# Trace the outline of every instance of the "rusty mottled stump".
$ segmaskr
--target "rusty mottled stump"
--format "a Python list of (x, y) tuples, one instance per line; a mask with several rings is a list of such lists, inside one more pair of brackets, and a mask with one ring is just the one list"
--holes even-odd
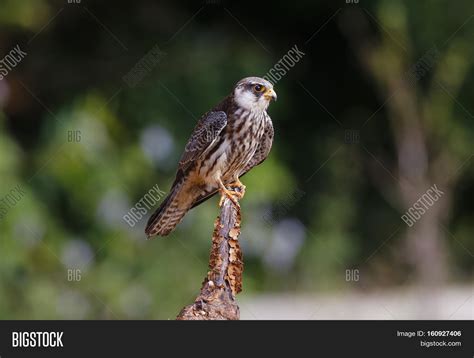
[[(225, 197), (221, 200), (221, 209), (220, 216), (215, 220), (209, 264), (209, 271), (203, 283), (200, 293), (193, 304), (184, 307), (177, 317), (177, 320), (238, 320), (240, 317), (240, 311), (235, 299), (236, 294), (242, 290), (242, 277), (243, 267), (242, 254), (238, 240), (241, 220), (240, 207), (236, 206), (229, 198)], [(238, 200), (237, 195), (234, 199)]]

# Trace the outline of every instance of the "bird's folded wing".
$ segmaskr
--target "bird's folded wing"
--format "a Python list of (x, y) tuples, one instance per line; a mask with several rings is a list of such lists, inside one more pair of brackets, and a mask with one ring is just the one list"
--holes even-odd
[(219, 135), (227, 124), (227, 116), (225, 112), (221, 111), (210, 111), (203, 116), (198, 123), (195, 128), (190, 139), (189, 139), (184, 152), (179, 163), (179, 169), (185, 171), (190, 164), (201, 156), (205, 151), (209, 149), (217, 142)]

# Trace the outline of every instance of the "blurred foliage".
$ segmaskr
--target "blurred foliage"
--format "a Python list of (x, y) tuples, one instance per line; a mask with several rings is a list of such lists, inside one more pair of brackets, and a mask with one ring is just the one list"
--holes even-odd
[[(432, 72), (449, 88), (452, 95), (431, 88), (432, 73), (420, 81), (417, 89), (425, 94), (427, 117), (426, 130), (437, 146), (449, 146), (462, 174), (453, 194), (447, 246), (450, 262), (450, 282), (472, 281), (474, 242), (473, 168), (473, 52), (474, 20), (463, 25), (474, 8), (469, 0), (449, 2), (375, 0), (357, 4), (303, 1), (298, 4), (236, 3), (183, 4), (148, 1), (80, 2), (34, 0), (0, 2), (0, 57), (19, 44), (29, 55), (0, 82), (0, 191), (1, 199), (19, 184), (26, 193), (0, 220), (0, 318), (126, 318), (172, 318), (194, 298), (206, 271), (213, 220), (217, 214), (217, 198), (192, 211), (169, 238), (146, 241), (143, 232), (146, 218), (132, 228), (121, 218), (155, 184), (168, 191), (183, 147), (198, 117), (224, 97), (241, 77), (264, 74), (295, 44), (307, 54), (275, 87), (280, 99), (269, 108), (277, 134), (270, 159), (243, 178), (248, 190), (243, 204), (243, 232), (241, 236), (245, 257), (244, 295), (255, 292), (304, 291), (351, 288), (360, 289), (406, 284), (409, 276), (403, 257), (403, 227), (383, 246), (400, 222), (401, 209), (388, 202), (369, 178), (369, 159), (363, 147), (382, 148), (390, 159), (395, 160), (393, 137), (385, 111), (380, 109), (360, 133), (361, 143), (344, 143), (345, 129), (358, 129), (387, 99), (378, 97), (374, 83), (366, 76), (340, 27), (339, 16), (350, 7), (358, 9), (370, 21), (374, 38), (409, 45), (410, 53), (405, 64), (389, 46), (380, 59), (380, 71), (390, 71), (391, 66), (409, 67), (436, 43), (442, 57)], [(122, 79), (155, 44), (166, 54), (136, 87), (129, 87)], [(345, 282), (345, 271), (358, 267), (364, 286)], [(299, 190), (305, 194), (289, 206), (285, 198)], [(69, 275), (79, 268), (81, 280), (71, 281)], [(79, 133), (80, 141), (70, 141), (70, 133)], [(342, 13), (324, 24), (341, 7)]]

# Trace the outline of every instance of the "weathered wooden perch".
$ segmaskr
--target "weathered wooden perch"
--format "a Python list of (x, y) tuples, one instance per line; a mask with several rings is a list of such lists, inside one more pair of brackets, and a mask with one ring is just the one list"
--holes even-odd
[[(239, 206), (234, 204), (228, 197), (224, 196), (220, 206), (221, 210), (220, 215), (215, 219), (211, 251), (209, 261), (209, 270), (204, 280), (201, 290), (194, 303), (183, 308), (177, 317), (177, 320), (238, 320), (240, 316), (239, 308), (235, 300), (235, 295), (242, 290), (242, 277), (243, 267), (242, 254), (238, 240), (240, 232), (241, 215)], [(237, 203), (239, 198), (237, 196), (234, 197)]]

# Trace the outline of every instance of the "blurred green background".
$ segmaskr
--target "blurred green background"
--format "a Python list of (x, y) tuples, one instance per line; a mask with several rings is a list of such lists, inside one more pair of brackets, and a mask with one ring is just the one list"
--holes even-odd
[[(0, 216), (0, 318), (5, 319), (173, 319), (183, 306), (193, 301), (206, 272), (213, 221), (218, 212), (216, 197), (191, 212), (170, 237), (148, 241), (143, 233), (146, 217), (131, 228), (122, 217), (155, 185), (168, 192), (183, 147), (200, 115), (219, 102), (241, 77), (265, 75), (295, 44), (306, 55), (274, 85), (279, 100), (268, 108), (277, 134), (269, 159), (242, 179), (247, 188), (243, 206), (244, 291), (238, 297), (245, 300), (263, 293), (270, 296), (395, 290), (407, 288), (468, 286), (472, 293), (474, 239), (474, 144), (474, 75), (474, 6), (472, 1), (304, 1), (289, 3), (207, 1), (190, 3), (116, 0), (112, 2), (25, 0), (0, 1), (0, 58), (18, 46), (27, 54), (0, 82)], [(434, 184), (445, 194), (410, 228), (399, 218)], [(152, 48), (159, 48), (161, 56), (131, 84), (123, 79)], [(6, 198), (18, 184), (25, 193), (14, 204)]]

